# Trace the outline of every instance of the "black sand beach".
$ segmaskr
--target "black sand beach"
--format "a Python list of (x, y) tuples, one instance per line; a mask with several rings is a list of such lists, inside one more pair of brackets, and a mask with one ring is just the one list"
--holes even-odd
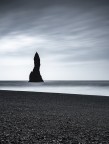
[(66, 94), (39, 93), (35, 92), (28, 92), (0, 91), (0, 143), (3, 144), (34, 144), (32, 143), (39, 144), (95, 144), (109, 144), (109, 97), (80, 95)]

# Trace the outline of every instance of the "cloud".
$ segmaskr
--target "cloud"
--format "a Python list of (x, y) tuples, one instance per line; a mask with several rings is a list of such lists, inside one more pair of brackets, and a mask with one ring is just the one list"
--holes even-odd
[(108, 43), (109, 35), (109, 1), (107, 0), (76, 0), (57, 0), (53, 1), (47, 0), (42, 1), (36, 0), (31, 1), (29, 0), (21, 0), (17, 1), (13, 0), (0, 0), (0, 21), (1, 19), (0, 26), (0, 59), (11, 59), (10, 61), (16, 60), (17, 61), (24, 58), (30, 60), (33, 56), (36, 51), (38, 51), (40, 55), (42, 60), (49, 64), (52, 63), (63, 65), (66, 63), (67, 65), (72, 64), (76, 62), (91, 62), (104, 60), (109, 61), (109, 41)]

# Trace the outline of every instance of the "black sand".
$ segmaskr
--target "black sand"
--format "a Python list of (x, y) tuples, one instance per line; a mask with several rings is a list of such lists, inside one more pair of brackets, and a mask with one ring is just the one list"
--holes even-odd
[(95, 144), (109, 144), (109, 97), (94, 96), (90, 96), (67, 94), (61, 94), (43, 93), (21, 92), (4, 91), (0, 91), (0, 144), (34, 144), (32, 143), (39, 144)]

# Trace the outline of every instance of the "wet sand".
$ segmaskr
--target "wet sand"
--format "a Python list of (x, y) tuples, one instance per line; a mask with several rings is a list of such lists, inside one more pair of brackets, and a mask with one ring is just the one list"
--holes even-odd
[(34, 144), (32, 143), (39, 144), (109, 144), (109, 97), (100, 96), (96, 96), (65, 94), (42, 93), (36, 92), (28, 92), (0, 91), (0, 143), (3, 144)]

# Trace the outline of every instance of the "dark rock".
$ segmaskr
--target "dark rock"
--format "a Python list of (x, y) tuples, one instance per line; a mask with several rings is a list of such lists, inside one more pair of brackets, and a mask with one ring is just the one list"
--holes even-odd
[(32, 72), (30, 73), (29, 78), (29, 82), (43, 82), (43, 80), (40, 74), (40, 58), (37, 52), (36, 53), (34, 57), (34, 68)]

